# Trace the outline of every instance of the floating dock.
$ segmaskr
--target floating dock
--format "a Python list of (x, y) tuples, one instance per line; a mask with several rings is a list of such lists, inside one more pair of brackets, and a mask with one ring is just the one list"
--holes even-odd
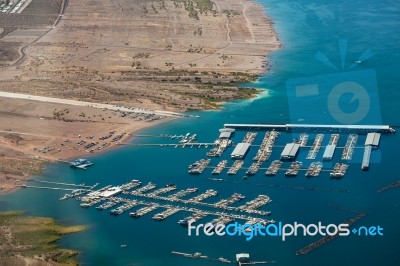
[[(121, 190), (120, 187), (126, 187), (129, 183), (119, 186), (106, 186), (77, 199), (81, 201), (80, 207), (87, 208), (106, 201), (95, 208), (101, 210), (109, 209), (119, 204), (121, 205), (111, 210), (109, 214), (119, 215), (138, 205), (145, 205), (145, 207), (134, 212), (129, 213), (131, 217), (140, 217), (158, 208), (166, 208), (164, 211), (153, 216), (153, 219), (160, 221), (179, 211), (186, 211), (199, 214), (200, 218), (195, 215), (199, 219), (207, 215), (217, 216), (223, 220), (244, 220), (255, 219), (251, 215), (267, 216), (271, 213), (268, 211), (259, 210), (259, 208), (271, 202), (270, 198), (266, 195), (260, 195), (254, 199), (238, 207), (229, 206), (244, 199), (244, 195), (236, 193), (227, 198), (214, 203), (203, 202), (204, 200), (218, 195), (217, 191), (210, 189), (190, 199), (186, 200), (179, 199), (178, 197), (188, 193), (196, 192), (198, 188), (190, 188), (166, 197), (150, 193), (145, 194), (143, 191), (147, 191), (149, 188), (153, 188), (154, 184), (150, 182), (147, 185), (135, 191), (126, 191), (125, 195), (131, 195), (137, 197), (134, 199), (112, 196), (108, 197), (101, 196), (106, 192), (118, 189)], [(208, 208), (203, 210), (195, 207), (196, 205)], [(170, 184), (164, 187), (167, 188), (172, 186)], [(160, 203), (161, 200), (168, 203)], [(174, 201), (174, 205), (168, 204)], [(270, 223), (274, 221), (262, 221)], [(212, 211), (209, 209), (216, 209), (218, 210)], [(143, 200), (137, 199), (142, 198)]]
[[(254, 213), (258, 212), (256, 210), (261, 207), (268, 204), (272, 201), (267, 195), (259, 195), (256, 198), (248, 202), (244, 205), (237, 207), (236, 210), (246, 210), (246, 212), (250, 213)], [(259, 213), (258, 211), (259, 214), (264, 215), (268, 215), (271, 213), (269, 212), (265, 212)]]
[(268, 168), (265, 174), (265, 175), (270, 176), (274, 176), (278, 171), (282, 165), (282, 162), (278, 160), (274, 160)]
[(96, 206), (96, 209), (99, 210), (104, 210), (109, 209), (121, 203), (122, 202), (120, 198), (110, 198), (109, 201), (106, 202), (98, 206)]
[(222, 162), (221, 160), (212, 172), (213, 175), (217, 175), (221, 173), (223, 169), (225, 169), (226, 166), (228, 162), (227, 160), (222, 160)]
[(299, 143), (301, 147), (305, 147), (306, 146), (308, 141), (309, 135), (308, 133), (302, 133), (300, 134)]
[(224, 127), (227, 128), (247, 130), (273, 130), (271, 129), (286, 131), (301, 131), (305, 132), (316, 131), (325, 131), (334, 132), (332, 131), (341, 132), (348, 132), (367, 133), (372, 131), (382, 133), (395, 133), (395, 129), (387, 125), (336, 125), (298, 124), (224, 124)]
[(295, 161), (296, 162), (292, 162), (289, 168), (285, 173), (285, 176), (297, 176), (298, 172), (299, 171), (302, 164), (301, 162)]
[(178, 208), (170, 208), (160, 213), (156, 214), (152, 217), (153, 220), (157, 220), (160, 221), (165, 219), (180, 211), (182, 209)]
[(306, 159), (315, 159), (321, 147), (324, 136), (323, 134), (317, 134), (315, 139), (307, 156)]
[(322, 169), (323, 164), (320, 162), (312, 162), (306, 172), (305, 176), (310, 177), (315, 177), (319, 175)]
[(364, 151), (361, 169), (364, 170), (368, 170), (369, 168), (370, 158), (372, 151), (373, 148), (377, 148), (379, 145), (381, 134), (379, 133), (368, 133), (366, 138)]
[(210, 189), (208, 190), (207, 190), (203, 193), (188, 200), (186, 201), (191, 202), (200, 202), (208, 198), (217, 196), (218, 195), (217, 191)]
[(127, 194), (134, 195), (139, 195), (147, 192), (155, 188), (156, 186), (157, 185), (151, 182), (150, 181), (147, 185), (141, 188), (136, 190), (129, 193)]
[(333, 158), (336, 147), (336, 145), (334, 144), (328, 144), (325, 149), (323, 156), (323, 160), (325, 161), (329, 161)]
[(138, 205), (138, 203), (136, 201), (132, 200), (127, 200), (127, 202), (123, 205), (111, 210), (110, 213), (110, 214), (115, 215), (119, 215), (129, 210)]
[(191, 187), (193, 188), (187, 188), (189, 189), (182, 190), (174, 194), (168, 196), (168, 198), (172, 200), (172, 201), (177, 200), (180, 198), (181, 198), (190, 194), (198, 191), (198, 188), (197, 188)]
[(235, 130), (233, 129), (224, 128), (219, 130), (220, 132), (219, 138), (214, 142), (214, 148), (208, 152), (207, 151), (207, 156), (212, 157), (217, 157), (221, 156), (223, 152), (227, 149), (227, 147), (232, 145), (232, 141), (230, 139), (233, 134), (234, 134)]
[(341, 159), (344, 160), (351, 160), (353, 155), (354, 149), (358, 139), (358, 135), (356, 134), (351, 134), (349, 135), (344, 148)]
[(361, 169), (364, 170), (368, 170), (369, 168), (370, 158), (372, 150), (372, 146), (368, 145), (369, 146), (365, 146), (364, 151), (362, 163)]
[(240, 170), (244, 163), (244, 161), (242, 160), (236, 160), (233, 164), (228, 171), (229, 176), (230, 175), (234, 175)]
[(255, 161), (259, 161), (264, 162), (268, 160), (272, 153), (272, 149), (276, 140), (280, 133), (274, 130), (266, 132), (262, 142), (256, 155), (253, 159)]
[(242, 200), (246, 197), (245, 196), (239, 193), (234, 193), (232, 196), (226, 199), (223, 199), (216, 203), (215, 202), (215, 206), (219, 207), (224, 208), (229, 205), (233, 204)]
[(345, 174), (349, 165), (346, 164), (336, 163), (333, 170), (330, 174), (331, 177), (343, 177)]
[(246, 175), (255, 175), (258, 171), (260, 168), (262, 164), (262, 161), (258, 161), (253, 163), (252, 163), (246, 172)]
[(131, 217), (138, 218), (160, 207), (159, 205), (155, 204), (151, 204), (151, 205), (144, 207), (134, 212), (129, 213), (130, 218)]
[(209, 159), (200, 159), (194, 163), (190, 165), (189, 164), (189, 168), (188, 172), (191, 174), (201, 174), (204, 170), (209, 164), (212, 161)]

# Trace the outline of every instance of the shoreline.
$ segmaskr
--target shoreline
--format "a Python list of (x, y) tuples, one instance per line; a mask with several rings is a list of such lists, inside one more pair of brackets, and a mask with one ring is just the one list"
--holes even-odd
[(17, 178), (11, 178), (20, 184), (16, 185), (16, 182), (14, 186), (1, 186), (2, 188), (0, 191), (0, 197), (14, 192), (20, 189), (22, 184), (30, 179), (35, 176), (42, 174), (48, 164), (65, 163), (62, 161), (72, 161), (79, 158), (89, 158), (103, 154), (118, 149), (121, 145), (122, 147), (126, 144), (134, 140), (135, 138), (134, 134), (136, 134), (141, 131), (147, 129), (181, 118), (169, 118), (165, 120), (159, 121), (145, 127), (141, 127), (127, 133), (121, 140), (100, 151), (96, 153), (89, 153), (83, 151), (70, 156), (64, 156), (61, 160), (61, 158), (46, 159), (40, 158), (35, 158), (35, 160), (42, 161), (42, 168), (41, 172), (31, 175), (20, 176)]
[(77, 251), (69, 249), (65, 249), (54, 243), (61, 239), (65, 235), (72, 234), (81, 232), (87, 229), (87, 226), (78, 225), (66, 226), (61, 224), (52, 218), (38, 217), (33, 217), (28, 215), (24, 212), (18, 211), (4, 211), (0, 213), (0, 231), (3, 237), (0, 247), (0, 264), (5, 265), (40, 265), (44, 264), (53, 265), (78, 265)]
[[(90, 82), (97, 85), (96, 92), (107, 91), (108, 98), (102, 98), (101, 93), (92, 94), (85, 98), (94, 104), (109, 103), (168, 111), (183, 110), (191, 110), (190, 104), (197, 102), (195, 110), (221, 110), (221, 106), (239, 100), (251, 101), (257, 99), (264, 94), (263, 90), (227, 86), (223, 84), (246, 82), (253, 80), (270, 70), (269, 53), (282, 47), (272, 19), (267, 15), (263, 6), (256, 1), (250, 0), (215, 0), (214, 5), (218, 16), (214, 18), (208, 14), (198, 12), (199, 19), (194, 21), (200, 25), (206, 22), (215, 24), (217, 35), (211, 32), (195, 35), (199, 40), (191, 39), (190, 47), (198, 47), (200, 39), (215, 38), (216, 42), (210, 45), (204, 56), (201, 48), (195, 52), (184, 52), (189, 43), (182, 43), (179, 47), (174, 44), (181, 36), (176, 33), (167, 40), (172, 46), (166, 50), (176, 57), (176, 61), (185, 60), (178, 65), (166, 66), (153, 66), (154, 70), (138, 67), (133, 68), (124, 66), (119, 67), (120, 75), (114, 73), (115, 69), (108, 64), (108, 54), (100, 55), (100, 64), (95, 66), (99, 71), (90, 72), (93, 65), (87, 64), (80, 68), (62, 64), (62, 58), (53, 61), (55, 56), (60, 58), (60, 54), (47, 54), (46, 49), (52, 48), (51, 38), (60, 42), (69, 36), (60, 35), (73, 19), (78, 4), (68, 6), (64, 16), (69, 20), (61, 19), (57, 27), (41, 40), (27, 49), (28, 58), (23, 65), (6, 69), (0, 76), (0, 83), (10, 92), (24, 93), (36, 91), (35, 95), (66, 99), (66, 101), (83, 99), (73, 91), (66, 93), (71, 89), (59, 84), (67, 84), (76, 79), (80, 91), (85, 91), (89, 83), (84, 79), (76, 78), (76, 74), (85, 77), (98, 76), (101, 82)], [(48, 131), (40, 129), (38, 135), (45, 137), (43, 141), (32, 140), (35, 144), (23, 144), (28, 145), (29, 150), (41, 144), (61, 151), (60, 140), (69, 140), (70, 135), (75, 143), (85, 135), (91, 134), (87, 127), (94, 127), (103, 134), (107, 132), (106, 125), (110, 128), (120, 128), (117, 133), (122, 135), (122, 131), (126, 134), (121, 139), (122, 144), (133, 141), (135, 132), (167, 122), (171, 120), (156, 121), (151, 124), (136, 124), (117, 119), (115, 115), (110, 114), (104, 123), (96, 118), (93, 125), (92, 119), (81, 118), (77, 111), (74, 118), (64, 114), (56, 119), (76, 121), (71, 124), (59, 122), (46, 118), (44, 127), (61, 129), (56, 135)], [(89, 157), (118, 148), (116, 143), (92, 154), (84, 151), (79, 147), (74, 146), (72, 151), (64, 151), (62, 156), (42, 154), (24, 153), (32, 158), (40, 158), (52, 163), (60, 159), (67, 160), (82, 157)], [(154, 93), (147, 96), (141, 92), (142, 98), (128, 96), (124, 98), (111, 96), (113, 92), (129, 94), (127, 90), (117, 91), (126, 86), (140, 87), (147, 82), (151, 86), (157, 86), (160, 92), (156, 96), (170, 97), (171, 101), (155, 100)], [(31, 82), (31, 65), (37, 61), (38, 56), (52, 60), (51, 72), (46, 61), (35, 66), (38, 70), (42, 79), (52, 86), (60, 87), (59, 91), (47, 90), (48, 85), (36, 79)], [(150, 58), (160, 57), (162, 54), (152, 54), (145, 50), (141, 52), (128, 43), (127, 51), (132, 48), (133, 58), (138, 58), (142, 65), (151, 64), (146, 58), (151, 54)], [(180, 78), (189, 75), (188, 81), (178, 81), (164, 84), (162, 73), (170, 75), (170, 79), (176, 75)], [(20, 146), (16, 145), (0, 135), (0, 142), (10, 145), (15, 152), (25, 152)], [(19, 187), (2, 189), (2, 176), (0, 170), (0, 195), (11, 193)], [(51, 110), (57, 106), (44, 103), (39, 107)], [(37, 173), (16, 177), (21, 180), (26, 180)], [(111, 78), (119, 81), (119, 86), (107, 82)], [(164, 50), (162, 42), (151, 48)], [(52, 73), (63, 73), (60, 82)], [(67, 135), (62, 129), (76, 128)], [(173, 28), (179, 27), (174, 22), (168, 21)], [(154, 76), (157, 68), (161, 73), (160, 77)], [(87, 46), (91, 44), (91, 39), (85, 39)], [(126, 73), (130, 73), (132, 79), (126, 79)], [(66, 43), (66, 54), (70, 46)], [(58, 147), (51, 147), (48, 143), (52, 145), (56, 143)], [(12, 73), (13, 79), (6, 78)], [(210, 95), (209, 90), (217, 92)], [(84, 112), (93, 112), (85, 108)], [(182, 51), (187, 57), (182, 58)], [(150, 72), (150, 79), (145, 78)], [(111, 89), (104, 89), (109, 84)], [(33, 123), (41, 124), (35, 119)], [(16, 124), (15, 129), (22, 128)], [(133, 97), (134, 101), (126, 101)], [(57, 143), (55, 136), (59, 134)], [(194, 18), (189, 18), (191, 24)], [(240, 27), (245, 22), (245, 28)], [(30, 84), (26, 89), (24, 84)], [(79, 133), (79, 139), (76, 132), (87, 132)], [(66, 32), (70, 36), (74, 33)], [(79, 64), (71, 59), (74, 64)], [(71, 110), (76, 111), (77, 107)]]

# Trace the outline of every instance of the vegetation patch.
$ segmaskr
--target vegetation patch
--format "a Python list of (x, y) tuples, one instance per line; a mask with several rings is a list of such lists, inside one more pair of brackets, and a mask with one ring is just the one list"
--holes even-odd
[(76, 258), (77, 252), (72, 250), (58, 248), (56, 243), (63, 235), (78, 232), (85, 230), (85, 226), (76, 226), (64, 227), (56, 223), (54, 219), (41, 217), (29, 217), (23, 216), (23, 212), (0, 212), (0, 265), (26, 265), (21, 263), (29, 261), (29, 265), (78, 265)]

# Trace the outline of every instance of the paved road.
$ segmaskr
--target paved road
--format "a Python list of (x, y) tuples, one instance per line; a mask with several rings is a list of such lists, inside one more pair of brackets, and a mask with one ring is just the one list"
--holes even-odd
[(27, 48), (38, 41), (42, 38), (58, 25), (65, 12), (66, 8), (68, 4), (68, 0), (63, 0), (61, 7), (60, 12), (57, 18), (53, 24), (52, 27), (47, 30), (40, 36), (31, 42), (20, 48), (19, 51), (20, 56), (17, 60), (10, 64), (6, 65), (0, 65), (0, 68), (13, 67), (19, 66), (23, 64), (25, 61), (27, 57), (26, 52), (25, 52)]
[(107, 104), (87, 102), (74, 100), (55, 98), (42, 96), (38, 96), (25, 94), (5, 92), (0, 91), (0, 97), (29, 100), (36, 101), (51, 103), (56, 103), (76, 106), (93, 107), (91, 108), (105, 109), (124, 112), (137, 113), (153, 114), (162, 116), (177, 117), (185, 117), (189, 115), (187, 115), (180, 113), (167, 111), (136, 108), (131, 107), (131, 108), (126, 107)]

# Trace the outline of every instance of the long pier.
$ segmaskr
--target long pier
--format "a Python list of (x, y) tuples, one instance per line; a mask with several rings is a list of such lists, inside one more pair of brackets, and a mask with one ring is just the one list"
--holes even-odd
[(41, 180), (31, 179), (26, 181), (37, 182), (51, 184), (63, 185), (68, 186), (77, 187), (86, 188), (90, 188), (93, 186), (88, 186), (81, 184), (74, 184), (58, 182), (45, 181)]
[(189, 143), (160, 143), (156, 144), (152, 143), (118, 143), (118, 145), (140, 146), (149, 146), (168, 147), (172, 147), (176, 148), (181, 147), (183, 148), (188, 147), (192, 148), (195, 147), (200, 148), (205, 147), (203, 148), (208, 148), (208, 146), (213, 146), (216, 144), (214, 143), (205, 142), (200, 143), (196, 142), (191, 142)]
[(352, 132), (363, 133), (370, 132), (391, 133), (395, 133), (395, 129), (387, 125), (334, 125), (312, 124), (224, 124), (224, 127), (227, 128), (247, 130), (273, 130), (271, 129), (286, 131), (303, 131), (307, 132), (314, 131), (325, 131), (334, 132), (332, 131), (341, 132)]
[(381, 193), (387, 190), (392, 189), (393, 189), (400, 186), (400, 180), (399, 180), (397, 181), (396, 181), (390, 184), (379, 189), (377, 192)]
[(65, 188), (49, 187), (36, 186), (24, 185), (20, 185), (17, 187), (26, 188), (32, 188), (41, 189), (56, 190), (73, 191), (76, 189)]

